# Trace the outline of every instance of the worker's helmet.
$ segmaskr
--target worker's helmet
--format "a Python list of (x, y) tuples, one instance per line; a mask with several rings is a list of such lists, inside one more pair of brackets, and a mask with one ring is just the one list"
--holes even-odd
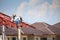
[(16, 14), (13, 14), (13, 16), (16, 16)]

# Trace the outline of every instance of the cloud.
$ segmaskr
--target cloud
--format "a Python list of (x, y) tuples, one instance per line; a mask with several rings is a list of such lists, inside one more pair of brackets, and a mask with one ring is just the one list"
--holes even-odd
[[(45, 1), (44, 3), (37, 5), (38, 2), (40, 1), (40, 2), (43, 2), (44, 0), (30, 0), (29, 2), (26, 2), (25, 1), (20, 4), (18, 7), (15, 13), (19, 16), (25, 17), (28, 20), (32, 19), (32, 20), (35, 20), (37, 18), (41, 17), (42, 18), (45, 17), (46, 14), (47, 14), (47, 10), (50, 15), (53, 15), (56, 9), (59, 7), (60, 7), (60, 0), (53, 0), (53, 3), (51, 5), (49, 3)], [(36, 5), (37, 5), (37, 6)]]
[(30, 6), (37, 5), (35, 4), (39, 1), (37, 0), (30, 0), (29, 4)]
[[(41, 5), (34, 6), (40, 1), (38, 0), (30, 0), (30, 2), (29, 3), (25, 2), (22, 2), (17, 9), (17, 11), (15, 13), (19, 16), (20, 15), (24, 15), (21, 13), (25, 11), (23, 11), (26, 5), (27, 12), (25, 12), (27, 16), (28, 15), (32, 15), (32, 17), (36, 17), (37, 17), (38, 14), (38, 17), (42, 17), (45, 15), (47, 10), (46, 11), (47, 7), (46, 7), (48, 4), (46, 2)], [(29, 8), (31, 9), (28, 9)], [(33, 16), (33, 15), (34, 15), (35, 16)]]
[(53, 15), (55, 11), (59, 8), (60, 8), (60, 0), (53, 0), (53, 1), (52, 5), (49, 6), (49, 10), (51, 15)]
[(51, 9), (55, 9), (59, 7), (60, 7), (60, 0), (53, 0), (53, 2), (51, 6), (50, 7)]
[(13, 13), (19, 16), (24, 15), (22, 14), (23, 10), (27, 4), (26, 2), (22, 2), (18, 7), (15, 13)]

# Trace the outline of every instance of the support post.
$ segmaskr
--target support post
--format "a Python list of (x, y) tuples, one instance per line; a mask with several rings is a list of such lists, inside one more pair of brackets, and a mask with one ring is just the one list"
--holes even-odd
[(6, 39), (5, 38), (5, 28), (3, 24), (2, 26), (2, 40)]
[(21, 28), (19, 24), (18, 27), (18, 40), (21, 40)]

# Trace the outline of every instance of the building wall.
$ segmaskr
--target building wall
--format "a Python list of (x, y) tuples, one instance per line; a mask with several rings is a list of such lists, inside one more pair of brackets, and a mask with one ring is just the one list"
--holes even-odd
[(28, 40), (34, 40), (34, 36), (32, 35), (28, 35)]
[[(2, 40), (2, 35), (0, 35), (0, 40)], [(5, 40), (7, 40), (7, 36), (5, 36)]]
[(48, 35), (47, 38), (47, 40), (55, 40), (56, 35)]
[[(23, 40), (23, 37), (26, 37), (26, 40), (36, 40), (37, 37), (39, 39), (37, 40), (42, 40), (40, 39), (45, 37), (36, 36), (32, 35), (21, 35), (21, 40)], [(60, 40), (60, 36), (50, 35), (49, 35), (44, 38), (47, 38), (47, 40), (56, 40)], [(9, 40), (12, 40), (13, 37), (17, 38), (15, 39), (18, 40), (17, 37), (18, 36), (5, 36), (5, 40), (8, 40), (9, 37)], [(0, 40), (2, 40), (2, 35), (0, 35)], [(53, 39), (53, 38), (54, 38), (55, 39)]]
[[(16, 40), (18, 40), (17, 36), (7, 36), (7, 40), (8, 40), (9, 37), (9, 40), (12, 40), (12, 38), (16, 38)], [(26, 40), (28, 40), (28, 39), (27, 35), (21, 35), (21, 40), (23, 40), (23, 37), (26, 37)]]
[(60, 40), (60, 36), (59, 35), (55, 37), (55, 40)]
[(41, 37), (40, 36), (40, 40), (55, 40), (56, 35), (46, 35)]
[(2, 35), (0, 35), (0, 40), (2, 40)]
[(27, 38), (25, 39), (28, 40), (28, 36), (26, 35), (22, 35), (21, 38), (21, 40), (23, 40), (23, 38)]
[(53, 40), (53, 38), (51, 37), (47, 37), (47, 40)]
[(34, 36), (34, 40), (41, 40), (40, 37), (41, 36)]
[(7, 36), (7, 40), (10, 39), (8, 40), (12, 40), (12, 38), (16, 38), (16, 40), (17, 40), (17, 36)]

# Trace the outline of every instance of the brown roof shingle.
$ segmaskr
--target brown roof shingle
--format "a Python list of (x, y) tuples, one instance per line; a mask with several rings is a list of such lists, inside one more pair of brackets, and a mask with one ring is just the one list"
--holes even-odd
[[(24, 34), (29, 34), (38, 35), (41, 36), (39, 35), (44, 35), (49, 34), (47, 35), (52, 34), (60, 35), (60, 31), (59, 33), (60, 29), (60, 23), (53, 25), (49, 25), (45, 23), (39, 23), (41, 22), (32, 24), (32, 26), (33, 26), (37, 29), (35, 29), (31, 27), (22, 27), (21, 29), (21, 33)], [(6, 35), (17, 35), (18, 34), (17, 29), (18, 28), (11, 28), (9, 27), (5, 29), (6, 31), (5, 30)], [(0, 26), (0, 35), (2, 32), (2, 26)]]
[(49, 27), (47, 27), (57, 35), (60, 35), (60, 22), (58, 23), (53, 25)]
[(45, 33), (42, 34), (55, 34), (47, 27), (51, 26), (43, 22), (39, 22), (37, 23), (31, 24), (34, 26), (39, 30)]

